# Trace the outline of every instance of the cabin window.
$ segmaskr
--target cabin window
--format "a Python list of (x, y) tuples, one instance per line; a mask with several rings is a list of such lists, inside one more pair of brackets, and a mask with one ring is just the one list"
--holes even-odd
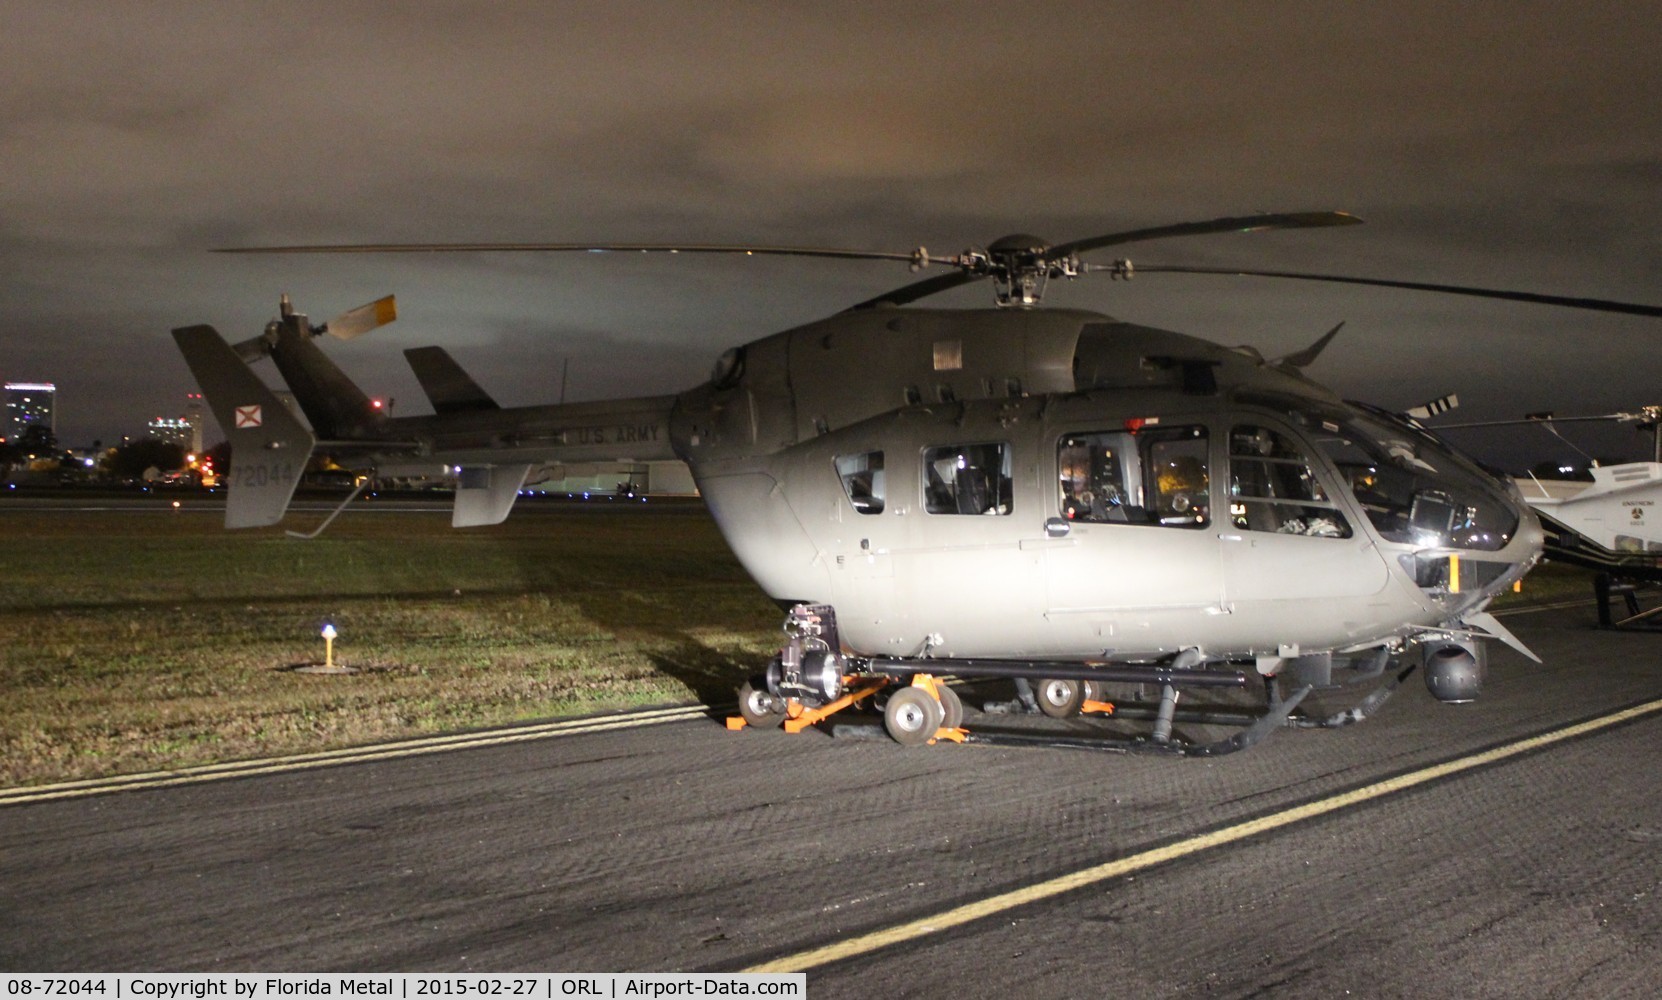
[(1204, 427), (1144, 429), (1136, 434), (1124, 431), (1075, 433), (1062, 436), (1058, 448), (1059, 511), (1067, 519), (1090, 523), (1123, 523), (1177, 527), (1202, 527), (1209, 523), (1208, 437)]
[(1190, 427), (1151, 432), (1145, 431), (1139, 435), (1144, 462), (1145, 491), (1149, 499), (1149, 511), (1155, 522), (1163, 526), (1195, 528), (1206, 527), (1210, 522), (1208, 440), (1205, 427)]
[(931, 514), (1002, 515), (1010, 514), (1012, 489), (1010, 448), (1005, 443), (933, 447), (924, 451), (924, 473), (925, 509)]
[(1062, 517), (1085, 522), (1127, 521), (1134, 518), (1140, 522), (1147, 523), (1138, 498), (1128, 489), (1128, 464), (1135, 468), (1135, 450), (1130, 434), (1116, 433), (1082, 433), (1063, 436), (1059, 444), (1058, 461)]
[(1298, 442), (1283, 434), (1260, 426), (1237, 425), (1230, 434), (1230, 521), (1234, 527), (1246, 530), (1334, 538), (1349, 538), (1352, 532), (1347, 520), (1329, 499)]
[(838, 457), (834, 459), (836, 470), (846, 495), (856, 511), (862, 514), (880, 514), (884, 509), (886, 486), (884, 472), (884, 454), (881, 450)]

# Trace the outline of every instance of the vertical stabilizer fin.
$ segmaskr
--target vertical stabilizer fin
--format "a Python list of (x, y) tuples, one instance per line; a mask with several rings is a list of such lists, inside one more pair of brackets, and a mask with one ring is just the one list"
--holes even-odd
[(174, 329), (174, 337), (213, 414), (227, 436), (231, 449), (226, 528), (258, 527), (277, 523), (284, 515), (316, 440), (311, 432), (251, 370), (234, 349), (210, 326), (203, 325)]
[(500, 406), (454, 360), (443, 347), (432, 346), (406, 349), (404, 355), (437, 414), (496, 410)]
[(500, 524), (506, 519), (531, 469), (531, 464), (462, 467), (459, 473), (452, 524), (458, 528)]

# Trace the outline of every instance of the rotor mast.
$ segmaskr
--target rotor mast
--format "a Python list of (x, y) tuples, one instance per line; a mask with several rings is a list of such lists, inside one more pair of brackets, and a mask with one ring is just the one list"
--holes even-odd
[(960, 267), (973, 274), (980, 273), (993, 279), (995, 304), (1001, 308), (1030, 308), (1038, 306), (1050, 279), (1060, 277), (1074, 278), (1080, 271), (1077, 255), (1051, 256), (1051, 247), (1038, 237), (1025, 234), (1017, 234), (1000, 238), (984, 250), (969, 250), (960, 256)]

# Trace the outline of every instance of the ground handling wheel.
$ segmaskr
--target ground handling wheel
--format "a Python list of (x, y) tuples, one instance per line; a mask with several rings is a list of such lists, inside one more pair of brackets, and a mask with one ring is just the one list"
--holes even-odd
[(744, 683), (737, 692), (739, 713), (747, 725), (759, 729), (778, 728), (784, 723), (787, 713), (781, 700), (768, 693), (765, 686), (754, 681)]
[(894, 692), (889, 698), (884, 713), (886, 730), (895, 741), (906, 746), (915, 746), (927, 743), (941, 727), (945, 713), (942, 704), (927, 690), (921, 687), (905, 687)]
[(963, 704), (959, 695), (944, 684), (937, 682), (936, 688), (943, 711), (941, 727), (947, 729), (957, 729), (962, 726), (964, 714)]
[(1035, 697), (1040, 711), (1048, 717), (1060, 719), (1077, 716), (1088, 696), (1087, 682), (1062, 679), (1044, 679), (1037, 682), (1034, 688)]

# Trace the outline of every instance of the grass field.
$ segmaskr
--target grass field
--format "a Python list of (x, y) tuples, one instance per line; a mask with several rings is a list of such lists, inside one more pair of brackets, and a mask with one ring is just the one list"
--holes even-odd
[[(699, 506), (674, 511), (524, 510), (497, 527), (454, 532), (443, 513), (350, 513), (314, 541), (295, 541), (276, 531), (226, 533), (216, 512), (143, 511), (87, 513), (0, 510), (5, 569), (0, 588), (0, 787), (330, 748), (407, 736), (656, 703), (724, 700), (778, 648), (780, 612), (742, 571)], [(336, 625), (335, 659), (360, 672), (327, 676), (294, 672), (292, 666), (324, 659), (320, 628)]]
[[(452, 531), (447, 514), (353, 511), (312, 542), (288, 539), (278, 530), (225, 533), (217, 511), (184, 509), (86, 513), (0, 508), (0, 636), (0, 787), (325, 749), (417, 735), (657, 703), (728, 703), (736, 686), (766, 663), (781, 641), (779, 611), (741, 570), (700, 505), (631, 509), (523, 504), (504, 525)], [(1587, 596), (1586, 576), (1550, 566), (1531, 575), (1523, 600)], [(321, 676), (291, 669), (323, 658), (323, 624), (337, 626), (336, 659), (359, 673)], [(322, 518), (295, 516), (307, 529)]]

